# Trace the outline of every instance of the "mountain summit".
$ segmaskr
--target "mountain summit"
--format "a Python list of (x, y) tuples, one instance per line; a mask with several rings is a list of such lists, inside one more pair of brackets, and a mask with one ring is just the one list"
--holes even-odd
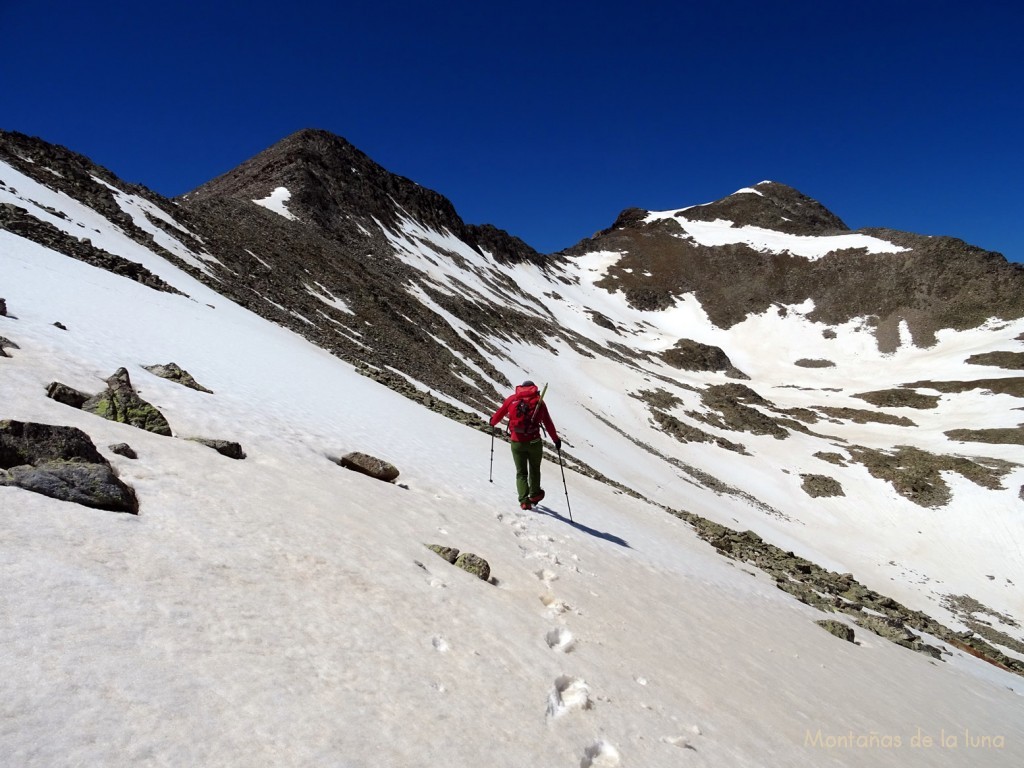
[(833, 234), (850, 231), (843, 221), (817, 201), (784, 184), (770, 181), (763, 181), (753, 187), (743, 189), (718, 201), (684, 209), (678, 213), (689, 220), (710, 222), (717, 220), (728, 220), (735, 226), (753, 226), (790, 234), (810, 236)]
[(328, 233), (348, 238), (358, 230), (375, 229), (380, 225), (396, 230), (403, 219), (415, 221), (435, 231), (448, 232), (477, 248), (488, 247), (498, 259), (542, 261), (539, 254), (520, 240), (490, 225), (466, 225), (447, 198), (406, 178), (387, 171), (342, 137), (322, 130), (304, 129), (285, 138), (227, 173), (204, 184), (183, 196), (186, 201), (227, 198), (256, 201), (281, 214), (318, 227)]
[(893, 230), (867, 229), (852, 231), (820, 203), (783, 184), (764, 182), (711, 203), (663, 212), (626, 209), (612, 226), (566, 251), (575, 258), (595, 251), (621, 254), (607, 266), (601, 285), (610, 291), (621, 291), (630, 305), (645, 311), (662, 311), (693, 295), (715, 325), (727, 328), (774, 307), (803, 307), (807, 319), (834, 326), (861, 318), (873, 327), (880, 350), (891, 353), (901, 344), (901, 327), (905, 327), (916, 346), (932, 346), (939, 330), (947, 328), (962, 330), (979, 326), (991, 318), (1016, 319), (1024, 316), (1024, 267), (953, 238), (923, 236)]
[(269, 200), (279, 188), (287, 191), (285, 209), (301, 221), (315, 224), (328, 231), (348, 228), (346, 222), (356, 214), (363, 219), (373, 217), (392, 227), (402, 213), (433, 228), (459, 231), (465, 226), (450, 202), (441, 195), (400, 176), (388, 172), (343, 138), (323, 130), (305, 129), (292, 134), (225, 174), (202, 185), (183, 197), (198, 200), (209, 197), (231, 197), (250, 200)]

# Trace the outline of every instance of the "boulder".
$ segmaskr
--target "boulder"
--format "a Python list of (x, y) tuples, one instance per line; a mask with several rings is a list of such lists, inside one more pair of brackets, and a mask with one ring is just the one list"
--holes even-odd
[(8, 420), (0, 421), (0, 468), (7, 469), (20, 465), (34, 465), (40, 461), (82, 461), (88, 463), (101, 463), (105, 461), (88, 436), (78, 428)]
[(488, 581), (490, 577), (490, 567), (488, 562), (477, 555), (472, 553), (465, 552), (458, 555), (454, 563), (457, 567), (461, 568), (483, 580)]
[(185, 386), (201, 392), (213, 394), (212, 391), (202, 386), (186, 371), (173, 362), (163, 365), (159, 365), (142, 366), (148, 371), (159, 377), (174, 381)]
[(460, 552), (457, 548), (449, 547), (442, 545), (424, 545), (451, 564), (455, 564)]
[(842, 622), (835, 620), (820, 620), (815, 623), (837, 637), (849, 642), (855, 642), (855, 633), (852, 627)]
[(66, 405), (76, 408), (81, 408), (85, 402), (89, 400), (89, 395), (77, 390), (62, 383), (54, 381), (47, 386), (46, 392), (48, 397)]
[(6, 316), (7, 310), (5, 299), (0, 298), (0, 316)]
[(139, 397), (132, 385), (127, 370), (122, 367), (117, 370), (114, 375), (106, 380), (108, 388), (84, 402), (82, 409), (111, 420), (131, 425), (160, 435), (171, 436), (171, 429), (165, 417), (153, 406)]
[(399, 470), (393, 465), (381, 459), (359, 452), (351, 452), (338, 459), (337, 463), (344, 468), (352, 470), (386, 482), (393, 482), (400, 474)]
[(220, 454), (232, 459), (239, 460), (245, 459), (246, 455), (239, 443), (231, 441), (193, 437), (188, 439), (214, 449)]
[(67, 327), (60, 322), (53, 322), (53, 326), (61, 330), (68, 331)]
[(6, 420), (0, 422), (0, 485), (17, 487), (53, 498), (99, 509), (138, 514), (138, 502), (133, 489), (118, 479), (111, 466), (100, 454), (87, 434), (76, 428)]
[(729, 378), (750, 379), (747, 375), (735, 368), (727, 354), (719, 347), (687, 339), (679, 339), (673, 347), (662, 353), (662, 357), (669, 365), (683, 370), (694, 371), (724, 372)]
[(6, 349), (21, 349), (16, 343), (5, 337), (0, 336), (0, 357), (11, 357), (6, 353)]
[(118, 443), (108, 446), (109, 450), (114, 453), (134, 460), (138, 458), (137, 453), (126, 443)]

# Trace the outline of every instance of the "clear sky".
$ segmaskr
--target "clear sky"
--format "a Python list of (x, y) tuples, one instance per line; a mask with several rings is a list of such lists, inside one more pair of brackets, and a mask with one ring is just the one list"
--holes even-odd
[(707, 202), (767, 178), (788, 184), (823, 203), (852, 227), (878, 226), (953, 236), (1024, 262), (1024, 3), (1014, 0), (959, 2), (940, 0), (622, 2), (559, 0), (505, 2), (319, 1), (96, 2), (0, 0), (0, 128), (32, 134), (80, 152), (124, 178), (169, 196), (183, 194), (303, 127), (323, 128), (345, 137), (385, 168), (445, 194), (469, 223), (494, 223), (549, 253), (610, 225), (622, 208), (670, 209)]

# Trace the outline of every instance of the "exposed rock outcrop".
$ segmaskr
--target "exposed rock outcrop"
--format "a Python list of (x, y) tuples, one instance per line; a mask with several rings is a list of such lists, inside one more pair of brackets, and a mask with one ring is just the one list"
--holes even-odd
[(974, 365), (980, 365), (997, 367), (1009, 370), (1024, 370), (1024, 352), (1000, 351), (976, 354), (969, 357), (965, 362)]
[(6, 351), (8, 349), (21, 349), (16, 343), (5, 337), (0, 336), (0, 357), (11, 357)]
[(113, 421), (124, 423), (161, 435), (168, 436), (172, 434), (169, 424), (160, 411), (140, 397), (134, 390), (127, 370), (122, 367), (106, 380), (108, 388), (82, 403), (82, 409)]
[(851, 643), (855, 642), (855, 632), (853, 628), (841, 621), (825, 619), (816, 621), (816, 624), (837, 637)]
[(858, 446), (851, 446), (848, 450), (853, 460), (863, 464), (872, 476), (891, 483), (896, 492), (918, 505), (925, 507), (941, 507), (948, 503), (951, 497), (949, 486), (941, 474), (945, 472), (955, 472), (979, 486), (993, 490), (1002, 489), (1001, 478), (1019, 465), (1003, 460), (989, 458), (972, 460), (965, 457), (938, 455), (910, 446), (898, 446), (892, 452)]
[(483, 581), (489, 581), (490, 577), (490, 567), (488, 562), (481, 557), (473, 553), (462, 552), (456, 559), (454, 565), (476, 576)]
[(779, 589), (787, 592), (797, 599), (826, 613), (836, 612), (848, 614), (861, 626), (906, 648), (937, 658), (939, 650), (908, 630), (914, 629), (1019, 675), (1024, 675), (1024, 662), (1010, 657), (972, 632), (958, 634), (919, 611), (913, 611), (891, 598), (867, 588), (848, 573), (836, 573), (822, 568), (814, 563), (769, 543), (752, 531), (739, 532), (685, 511), (666, 509), (670, 513), (692, 524), (700, 537), (708, 542), (722, 554), (741, 563), (747, 563), (761, 569), (774, 578)]
[(27, 210), (3, 202), (0, 206), (0, 229), (6, 229), (44, 247), (91, 265), (135, 281), (159, 291), (179, 294), (181, 293), (142, 265), (111, 253), (92, 244), (91, 239), (74, 237), (51, 224), (34, 217)]
[(460, 553), (459, 549), (442, 545), (433, 544), (435, 545), (426, 545), (429, 549), (449, 563), (454, 565)]
[(337, 460), (338, 465), (385, 482), (393, 482), (400, 474), (399, 470), (393, 465), (381, 459), (359, 452), (350, 452)]
[(938, 407), (939, 396), (922, 394), (910, 389), (885, 389), (856, 394), (852, 397), (862, 399), (878, 407), (905, 407), (919, 409), (930, 409)]
[(46, 496), (99, 509), (138, 514), (138, 503), (134, 490), (120, 480), (87, 435), (77, 428), (7, 420), (0, 422), (0, 485), (14, 486)]
[(119, 443), (108, 446), (108, 447), (111, 452), (133, 460), (137, 460), (139, 455), (126, 443)]
[(235, 460), (241, 460), (246, 458), (246, 454), (238, 442), (224, 440), (192, 437), (187, 440), (198, 443), (213, 449), (222, 455)]
[(54, 381), (47, 386), (46, 393), (48, 397), (56, 401), (74, 408), (82, 408), (83, 404), (90, 399), (90, 395), (82, 392), (60, 382)]
[(822, 475), (812, 474), (801, 474), (802, 481), (802, 489), (810, 496), (815, 498), (822, 497), (846, 496), (840, 482), (831, 477)]
[(190, 373), (189, 373), (173, 362), (162, 365), (159, 364), (142, 367), (155, 375), (178, 383), (195, 390), (206, 393), (213, 394), (213, 392), (199, 384)]
[(839, 219), (816, 202), (781, 184), (757, 185), (755, 193), (734, 194), (715, 203), (681, 210), (676, 218), (648, 220), (647, 212), (627, 208), (611, 227), (565, 251), (570, 257), (598, 251), (623, 254), (597, 284), (611, 292), (621, 291), (629, 303), (637, 309), (651, 311), (668, 308), (689, 293), (697, 299), (714, 324), (728, 329), (751, 315), (813, 301), (808, 320), (834, 327), (858, 318), (870, 318), (880, 351), (893, 352), (901, 342), (899, 327), (905, 322), (915, 345), (925, 347), (936, 343), (936, 332), (941, 328), (964, 329), (980, 326), (993, 316), (1008, 320), (1024, 317), (1024, 266), (1007, 262), (1002, 255), (977, 248), (951, 237), (928, 237), (886, 229), (861, 229), (855, 233), (890, 243), (899, 253), (869, 253), (867, 249), (834, 245), (836, 249), (812, 260), (787, 251), (763, 252), (741, 241), (720, 245), (702, 245), (684, 234), (680, 221), (726, 221), (737, 227), (752, 226), (803, 236), (851, 234)]
[(687, 339), (680, 339), (673, 347), (662, 353), (662, 357), (668, 364), (680, 369), (690, 371), (700, 371), (723, 372), (732, 378), (743, 379), (750, 378), (734, 366), (726, 353), (719, 347)]
[(749, 190), (738, 192), (711, 203), (688, 208), (681, 213), (689, 220), (711, 222), (717, 220), (727, 220), (745, 226), (752, 226), (786, 233), (806, 236), (840, 234), (850, 231), (847, 225), (837, 216), (820, 203), (793, 188), (781, 183), (767, 181), (758, 184)]
[(425, 546), (447, 562), (472, 574), (484, 581), (490, 581), (490, 565), (485, 559), (473, 553), (465, 552), (460, 553), (459, 549), (443, 545), (432, 544)]

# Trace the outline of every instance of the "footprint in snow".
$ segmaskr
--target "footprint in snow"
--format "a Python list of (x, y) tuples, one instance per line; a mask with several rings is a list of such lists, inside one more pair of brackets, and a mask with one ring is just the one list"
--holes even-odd
[[(556, 598), (550, 594), (545, 594), (540, 596), (540, 600), (546, 608), (546, 615), (553, 618), (574, 610), (572, 606), (565, 602)], [(575, 611), (579, 615), (583, 614), (579, 611)]]
[(427, 573), (430, 578), (428, 582), (431, 587), (444, 589), (447, 585), (442, 580), (432, 575), (427, 567), (420, 560), (413, 560), (414, 564)]
[(541, 569), (533, 573), (538, 579), (547, 584), (558, 579), (558, 574), (548, 569)]
[(689, 734), (670, 737), (662, 737), (659, 741), (679, 748), (696, 751), (696, 747), (693, 744), (693, 738), (702, 735), (702, 731), (698, 725), (693, 725), (689, 730)]
[(572, 633), (566, 628), (555, 628), (546, 633), (545, 642), (550, 649), (557, 652), (565, 653), (569, 653), (575, 648), (575, 639)]
[(617, 748), (607, 741), (601, 740), (595, 742), (586, 748), (582, 759), (580, 763), (580, 768), (615, 768), (621, 764), (621, 758)]
[(552, 719), (556, 719), (574, 710), (589, 710), (594, 706), (590, 696), (590, 687), (583, 679), (566, 676), (561, 676), (555, 680), (553, 688), (549, 694), (547, 708), (547, 716)]

